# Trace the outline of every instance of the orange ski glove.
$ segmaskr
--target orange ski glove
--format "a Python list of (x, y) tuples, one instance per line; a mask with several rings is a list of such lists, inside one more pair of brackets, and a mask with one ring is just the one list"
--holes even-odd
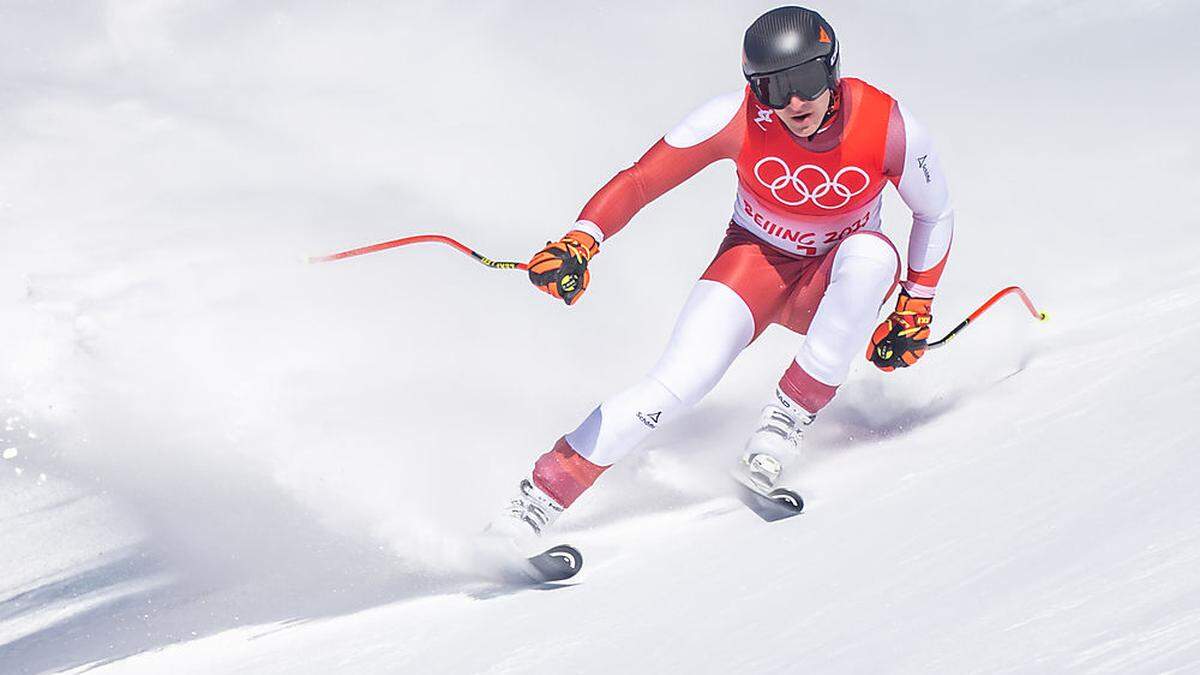
[(911, 297), (902, 289), (895, 309), (884, 322), (879, 325), (872, 336), (866, 357), (879, 368), (884, 371), (911, 366), (925, 353), (932, 319), (931, 308), (932, 299)]
[(575, 304), (586, 290), (590, 277), (587, 269), (589, 260), (599, 252), (599, 245), (591, 235), (578, 230), (572, 230), (556, 242), (547, 242), (547, 246), (533, 256), (528, 265), (528, 273), (531, 282), (542, 291), (562, 300), (569, 305)]

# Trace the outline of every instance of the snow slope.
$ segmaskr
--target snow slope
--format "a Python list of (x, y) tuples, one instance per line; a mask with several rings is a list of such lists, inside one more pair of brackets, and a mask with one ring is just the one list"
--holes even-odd
[[(1143, 2), (831, 3), (819, 7), (840, 31), (847, 74), (864, 76), (903, 100), (938, 136), (953, 183), (960, 227), (936, 309), (935, 332), (947, 330), (996, 288), (1020, 282), (1053, 317), (1039, 325), (1007, 300), (949, 347), (906, 372), (884, 375), (862, 363), (810, 434), (805, 516), (767, 525), (735, 501), (722, 474), (800, 338), (773, 327), (695, 411), (610, 472), (562, 519), (562, 537), (582, 547), (588, 563), (576, 583), (553, 589), (512, 588), (472, 554), (471, 538), (537, 456), (595, 404), (652, 365), (686, 293), (720, 240), (732, 200), (732, 166), (713, 167), (648, 208), (596, 259), (589, 297), (569, 310), (533, 292), (519, 274), (486, 270), (444, 249), (407, 249), (324, 266), (301, 265), (301, 257), (423, 231), (450, 232), (495, 258), (521, 258), (568, 225), (591, 192), (699, 101), (739, 86), (739, 34), (769, 3), (592, 4), (489, 3), (460, 8), (394, 3), (188, 3), (149, 0), (85, 5), (14, 2), (0, 6), (0, 445), (0, 601), (0, 672), (608, 672), (617, 669), (711, 672), (1200, 672), (1200, 422), (1200, 367), (1190, 355), (1200, 331), (1200, 221), (1188, 199), (1200, 183), (1195, 119), (1200, 111), (1194, 2)], [(890, 194), (885, 229), (903, 242), (904, 207)], [(562, 380), (550, 388), (529, 383), (540, 368)]]

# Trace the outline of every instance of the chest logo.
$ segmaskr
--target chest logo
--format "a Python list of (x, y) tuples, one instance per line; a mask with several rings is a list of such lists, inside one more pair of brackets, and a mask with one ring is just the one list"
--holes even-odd
[(769, 189), (776, 200), (787, 206), (799, 206), (810, 202), (821, 209), (832, 210), (846, 206), (852, 198), (865, 191), (870, 183), (869, 175), (859, 167), (847, 166), (840, 169), (831, 177), (825, 169), (816, 165), (806, 164), (792, 170), (784, 160), (777, 157), (765, 157), (754, 165), (754, 175), (761, 185)]
[(759, 106), (756, 106), (757, 110), (757, 117), (753, 120), (760, 130), (766, 131), (765, 124), (769, 124), (773, 121), (772, 110), (768, 108), (763, 108)]

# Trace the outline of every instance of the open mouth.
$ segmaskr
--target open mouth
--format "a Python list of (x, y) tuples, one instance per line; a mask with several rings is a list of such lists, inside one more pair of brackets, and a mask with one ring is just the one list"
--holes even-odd
[(792, 115), (791, 117), (793, 121), (802, 124), (806, 124), (812, 118), (812, 113), (799, 113), (801, 114)]

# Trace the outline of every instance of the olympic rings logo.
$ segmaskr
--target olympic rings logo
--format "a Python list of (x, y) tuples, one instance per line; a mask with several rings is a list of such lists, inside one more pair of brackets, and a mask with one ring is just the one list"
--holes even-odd
[[(769, 189), (774, 197), (784, 205), (797, 206), (810, 202), (821, 209), (832, 210), (846, 206), (852, 198), (865, 191), (871, 182), (865, 170), (855, 166), (844, 166), (831, 177), (821, 166), (805, 164), (792, 171), (784, 160), (777, 157), (767, 157), (758, 161), (754, 168), (754, 175), (763, 186)], [(778, 164), (778, 169), (770, 171), (768, 175), (773, 174), (779, 169), (783, 172), (769, 181), (763, 177), (762, 168)], [(806, 177), (816, 184), (812, 188)], [(843, 183), (843, 178), (849, 179)]]

